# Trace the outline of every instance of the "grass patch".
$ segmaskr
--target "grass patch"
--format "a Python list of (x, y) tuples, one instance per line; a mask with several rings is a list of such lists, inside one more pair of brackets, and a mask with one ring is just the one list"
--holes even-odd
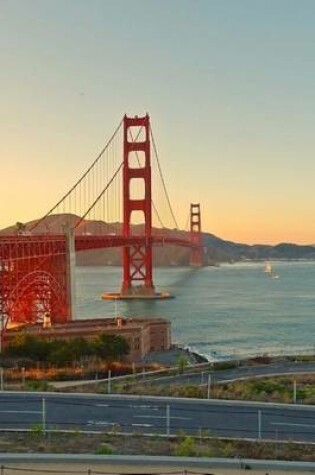
[(218, 385), (213, 388), (212, 395), (213, 398), (224, 399), (249, 400), (268, 402), (293, 403), (293, 392), (294, 380), (296, 383), (296, 402), (304, 404), (315, 404), (315, 375), (304, 375), (284, 376), (265, 378), (253, 378), (248, 380)]
[[(296, 383), (296, 399), (298, 403), (307, 404), (315, 404), (315, 374), (307, 375), (281, 376), (275, 376), (267, 378), (254, 378), (228, 383), (224, 383), (213, 385), (211, 389), (211, 399), (226, 399), (243, 400), (267, 402), (293, 403), (293, 390), (294, 380)], [(146, 384), (127, 384), (116, 385), (116, 392), (133, 395), (142, 395), (178, 397), (197, 398), (203, 399), (207, 398), (207, 388), (193, 385), (185, 386), (174, 384), (167, 386), (161, 386)]]

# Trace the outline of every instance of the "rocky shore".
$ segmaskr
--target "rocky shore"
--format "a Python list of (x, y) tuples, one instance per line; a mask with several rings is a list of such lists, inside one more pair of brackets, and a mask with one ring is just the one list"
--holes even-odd
[(153, 352), (145, 356), (141, 362), (141, 363), (146, 364), (150, 364), (155, 363), (167, 366), (176, 366), (181, 360), (185, 360), (187, 365), (191, 366), (200, 363), (205, 363), (209, 361), (204, 357), (195, 352), (193, 352), (187, 348), (186, 348), (173, 344), (170, 350), (165, 350), (158, 352)]

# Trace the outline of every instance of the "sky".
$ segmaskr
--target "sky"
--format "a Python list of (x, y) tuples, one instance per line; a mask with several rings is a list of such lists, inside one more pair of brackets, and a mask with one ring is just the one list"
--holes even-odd
[(239, 242), (273, 244), (281, 242), (315, 243), (314, 205), (315, 201), (315, 132), (315, 2), (310, 0), (5, 0), (0, 0), (0, 155), (1, 159), (0, 228), (41, 217), (90, 165), (125, 113), (133, 116), (149, 112), (170, 198), (179, 224), (184, 227), (190, 202), (201, 203), (202, 229), (222, 238)]

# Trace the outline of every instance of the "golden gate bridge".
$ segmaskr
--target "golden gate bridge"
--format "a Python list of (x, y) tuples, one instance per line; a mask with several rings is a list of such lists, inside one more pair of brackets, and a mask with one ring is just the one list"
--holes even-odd
[[(178, 225), (167, 191), (148, 114), (142, 117), (124, 117), (110, 139), (91, 165), (59, 201), (40, 219), (20, 228), (17, 234), (0, 234), (0, 314), (3, 330), (9, 326), (43, 321), (45, 315), (49, 315), (52, 323), (68, 322), (73, 316), (75, 292), (74, 281), (75, 252), (105, 248), (122, 247), (123, 277), (120, 291), (114, 294), (105, 294), (103, 298), (159, 298), (168, 296), (156, 292), (153, 277), (152, 249), (154, 245), (171, 244), (190, 248), (190, 266), (203, 266), (203, 251), (201, 231), (200, 204), (190, 204), (190, 233), (180, 236), (166, 232), (162, 215), (152, 197), (152, 176), (153, 162), (151, 158), (152, 150), (155, 157), (156, 175), (160, 177), (165, 202), (176, 229)], [(141, 226), (135, 220), (140, 214), (142, 218)], [(93, 221), (93, 233), (87, 230)], [(54, 223), (54, 229), (49, 228), (52, 219)], [(153, 227), (153, 216), (158, 225)]]

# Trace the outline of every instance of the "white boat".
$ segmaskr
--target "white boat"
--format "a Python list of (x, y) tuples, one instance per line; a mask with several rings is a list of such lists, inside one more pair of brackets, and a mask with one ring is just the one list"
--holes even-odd
[(270, 261), (269, 261), (265, 263), (265, 265), (264, 272), (268, 275), (273, 279), (279, 279), (279, 275), (275, 272), (272, 270), (272, 266)]

